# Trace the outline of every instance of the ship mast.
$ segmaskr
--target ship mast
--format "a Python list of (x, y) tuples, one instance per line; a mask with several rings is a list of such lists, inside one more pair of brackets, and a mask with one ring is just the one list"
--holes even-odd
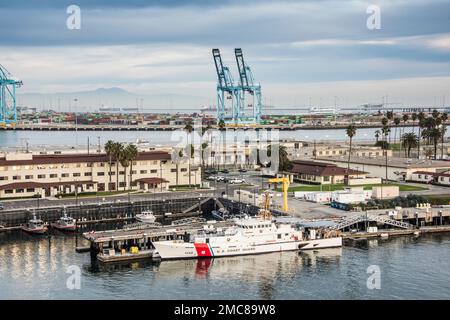
[(272, 216), (270, 208), (270, 194), (267, 190), (263, 195), (262, 199), (261, 204), (259, 215), (263, 220), (271, 220), (272, 218)]

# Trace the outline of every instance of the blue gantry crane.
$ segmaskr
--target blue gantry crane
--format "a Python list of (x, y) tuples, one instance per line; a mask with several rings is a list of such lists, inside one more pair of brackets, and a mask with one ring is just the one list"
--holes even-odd
[[(262, 100), (261, 95), (261, 85), (254, 82), (254, 78), (250, 66), (246, 65), (244, 60), (243, 53), (241, 48), (235, 48), (235, 55), (239, 73), (240, 79), (240, 97), (241, 101), (240, 106), (243, 108), (239, 110), (238, 118), (242, 122), (259, 124), (261, 119)], [(245, 98), (247, 93), (252, 97), (249, 99)], [(246, 109), (250, 109), (252, 112), (245, 112)]]
[(0, 65), (0, 125), (11, 124), (15, 124), (17, 121), (16, 94), (16, 88), (22, 86), (22, 81), (15, 78), (10, 74), (6, 68)]
[[(261, 117), (261, 85), (255, 84), (252, 72), (249, 66), (245, 64), (241, 48), (236, 48), (235, 53), (239, 76), (239, 83), (235, 85), (232, 75), (229, 68), (223, 64), (219, 49), (213, 49), (212, 51), (218, 77), (217, 92), (217, 121), (220, 122), (222, 120), (226, 124), (238, 125), (245, 124), (259, 124)], [(246, 99), (249, 94), (252, 99)]]

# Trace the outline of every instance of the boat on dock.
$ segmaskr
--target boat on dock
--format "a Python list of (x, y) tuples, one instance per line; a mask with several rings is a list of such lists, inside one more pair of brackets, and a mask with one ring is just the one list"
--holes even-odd
[(64, 207), (64, 212), (62, 217), (55, 222), (51, 224), (52, 227), (61, 231), (76, 231), (76, 223), (75, 219), (67, 215), (65, 208)]
[(45, 234), (48, 230), (47, 226), (45, 224), (42, 220), (37, 218), (35, 213), (33, 213), (33, 217), (25, 224), (21, 226), (21, 229), (25, 232), (32, 234)]
[(156, 221), (156, 217), (153, 212), (154, 211), (149, 210), (145, 210), (135, 216), (136, 220), (137, 220), (144, 223), (153, 223)]
[(143, 259), (151, 259), (154, 251), (153, 249), (139, 250), (139, 247), (131, 247), (129, 251), (123, 249), (119, 252), (113, 249), (106, 249), (102, 252), (97, 255), (97, 259), (101, 262), (106, 263), (112, 262), (116, 262), (133, 261)]
[(329, 248), (342, 246), (342, 239), (337, 232), (333, 232), (322, 230), (310, 229), (306, 230), (290, 223), (278, 223), (272, 219), (271, 211), (263, 209), (257, 217), (234, 218), (234, 225), (227, 228), (217, 228), (212, 224), (205, 224), (200, 232), (185, 235), (184, 239), (178, 239), (152, 242), (156, 252), (163, 259), (205, 258), (231, 256), (258, 254), (274, 252)]

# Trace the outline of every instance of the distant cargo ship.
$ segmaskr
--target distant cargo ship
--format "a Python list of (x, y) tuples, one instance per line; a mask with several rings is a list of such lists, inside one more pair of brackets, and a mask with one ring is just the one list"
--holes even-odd
[[(210, 106), (208, 107), (204, 106), (200, 108), (201, 113), (202, 112), (217, 112), (218, 110), (216, 106)], [(263, 105), (262, 108), (265, 109), (274, 109), (275, 107), (271, 105)], [(254, 107), (250, 104), (246, 106), (250, 108), (252, 107)], [(229, 108), (225, 108), (225, 111), (229, 111), (230, 110)]]
[(311, 107), (309, 110), (310, 114), (336, 114), (338, 113), (340, 109), (336, 108), (327, 108)]
[(102, 108), (101, 106), (98, 110), (99, 113), (139, 113), (139, 108), (128, 108), (124, 107), (124, 108), (115, 107), (111, 107), (103, 106)]

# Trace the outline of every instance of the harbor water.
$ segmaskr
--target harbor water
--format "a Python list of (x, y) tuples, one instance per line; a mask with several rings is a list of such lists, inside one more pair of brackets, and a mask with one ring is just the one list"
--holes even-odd
[[(99, 139), (102, 146), (108, 140), (112, 140), (127, 143), (136, 142), (137, 140), (146, 141), (152, 146), (161, 145), (175, 145), (180, 138), (180, 134), (170, 131), (64, 131), (14, 131), (0, 130), (0, 148), (19, 149), (25, 150), (26, 146), (37, 148), (37, 147), (46, 148), (58, 146), (59, 147), (73, 148), (82, 147), (86, 148), (88, 140), (93, 150), (98, 146)], [(300, 129), (298, 130), (278, 131), (277, 135), (271, 136), (275, 138), (306, 141), (313, 142), (340, 141), (344, 142), (348, 140), (345, 129), (332, 129), (314, 130)], [(237, 141), (245, 141), (247, 132), (230, 130), (225, 133), (216, 130), (213, 135), (213, 139), (224, 139), (222, 134), (228, 142)], [(356, 141), (363, 141), (372, 144), (375, 140), (375, 132), (381, 129), (375, 128), (359, 128), (353, 140)], [(418, 131), (417, 127), (407, 127), (401, 129), (407, 132)], [(450, 130), (447, 130), (446, 137), (450, 137)]]
[[(150, 262), (135, 262), (117, 265), (100, 265), (87, 253), (75, 253), (76, 236), (60, 234), (44, 237), (29, 236), (20, 232), (0, 233), (0, 299), (220, 299), (450, 299), (450, 234), (433, 234), (416, 237), (403, 237), (355, 241), (348, 240), (343, 248), (303, 252), (289, 252), (211, 259)], [(379, 289), (367, 285), (368, 278), (374, 275), (366, 271), (379, 269)], [(80, 289), (70, 285), (74, 270), (80, 270)]]

